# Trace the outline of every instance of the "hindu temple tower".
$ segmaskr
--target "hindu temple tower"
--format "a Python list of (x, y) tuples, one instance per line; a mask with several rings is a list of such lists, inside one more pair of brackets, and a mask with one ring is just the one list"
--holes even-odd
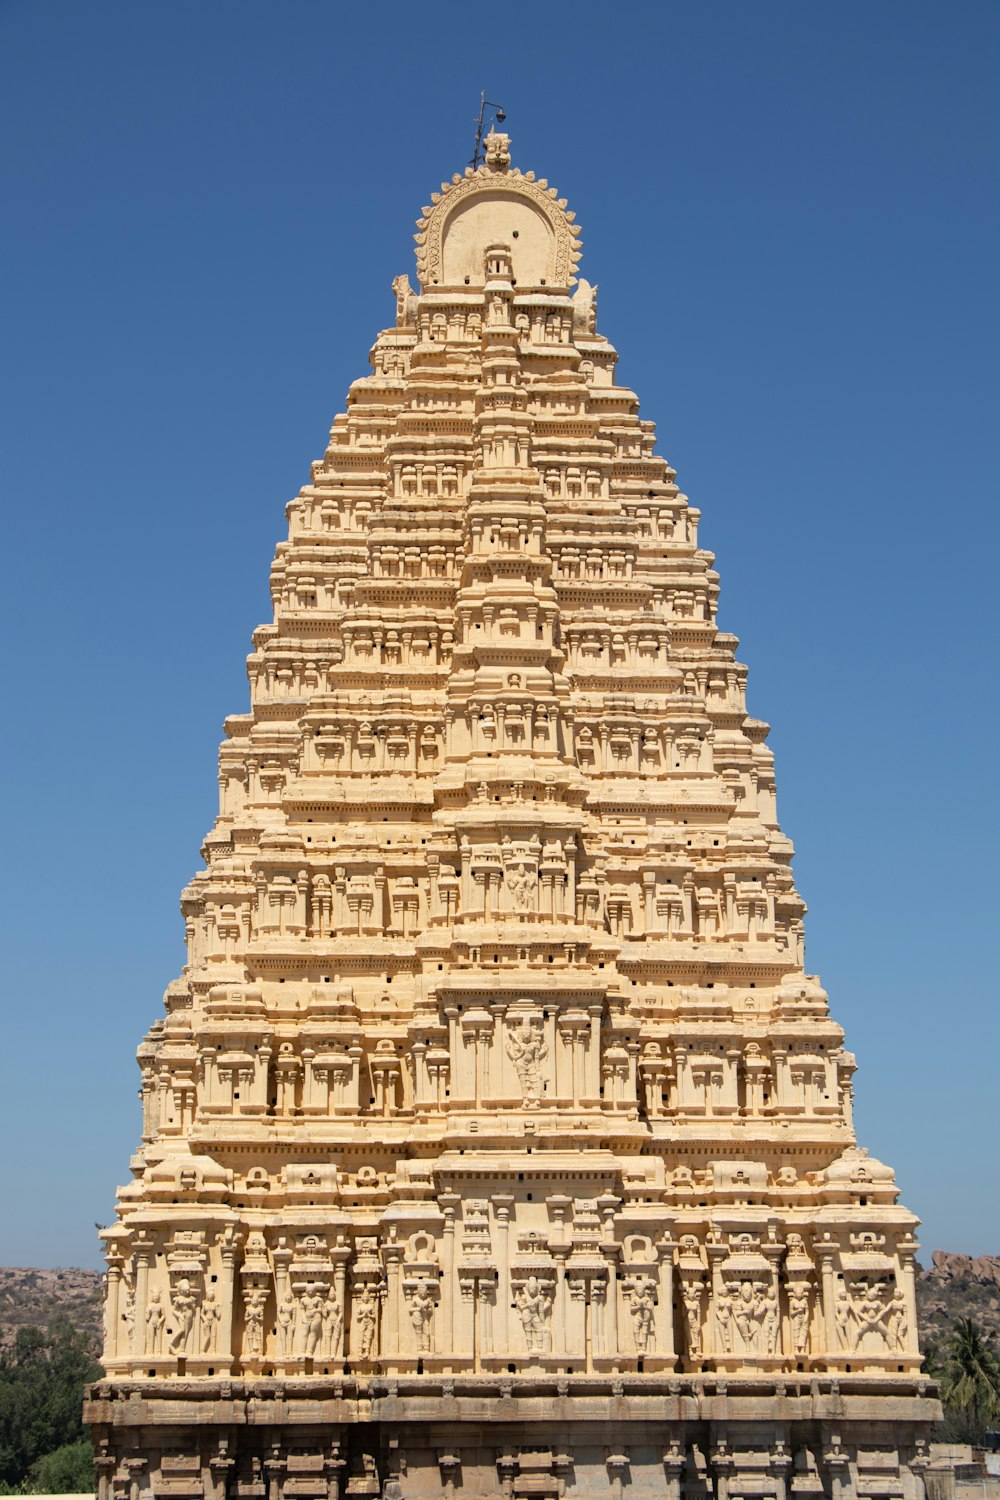
[(748, 715), (736, 638), (716, 626), (718, 579), (690, 506), (596, 323), (596, 289), (576, 276), (581, 232), (553, 187), (511, 166), (508, 137), (492, 132), (485, 162), (444, 184), (418, 222), (417, 289), (397, 278), (395, 325), (380, 333), (308, 483), (292, 501), (272, 569), (273, 619), (253, 635), (250, 712), (228, 718), (219, 760), (220, 812), (183, 900), (188, 961), (140, 1049), (144, 1129), (107, 1246), (106, 1378), (89, 1393), (102, 1500), (470, 1499), (789, 1500), (800, 1497), (919, 1500), (934, 1393), (919, 1372), (914, 1295), (915, 1218), (898, 1203), (892, 1172), (857, 1146), (851, 1119), (852, 1059), (817, 978), (803, 971), (803, 912), (777, 816), (767, 725)]

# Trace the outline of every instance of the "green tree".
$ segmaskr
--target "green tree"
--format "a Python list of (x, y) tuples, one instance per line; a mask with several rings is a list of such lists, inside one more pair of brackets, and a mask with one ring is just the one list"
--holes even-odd
[(26, 1488), (28, 1494), (74, 1494), (93, 1493), (96, 1487), (96, 1480), (92, 1448), (89, 1438), (83, 1437), (74, 1442), (60, 1447), (36, 1460), (29, 1472)]
[(977, 1444), (982, 1442), (987, 1426), (1000, 1416), (1000, 1361), (991, 1343), (972, 1319), (964, 1317), (955, 1323), (953, 1332), (945, 1347), (940, 1377), (941, 1398), (945, 1408), (947, 1434), (953, 1439)]
[(21, 1485), (38, 1460), (65, 1446), (78, 1444), (83, 1435), (81, 1406), (83, 1385), (100, 1377), (102, 1371), (93, 1356), (88, 1338), (64, 1321), (53, 1324), (47, 1332), (31, 1327), (19, 1328), (12, 1348), (0, 1356), (0, 1484), (15, 1488)]

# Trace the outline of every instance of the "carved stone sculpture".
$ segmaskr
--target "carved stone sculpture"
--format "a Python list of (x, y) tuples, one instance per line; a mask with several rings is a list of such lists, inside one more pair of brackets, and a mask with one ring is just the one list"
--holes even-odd
[(543, 1351), (548, 1347), (549, 1339), (548, 1324), (552, 1309), (552, 1298), (548, 1288), (537, 1277), (530, 1275), (515, 1295), (515, 1303), (521, 1322), (528, 1351)]
[(186, 1354), (192, 1351), (195, 1322), (200, 1300), (199, 1291), (187, 1277), (180, 1279), (171, 1292), (170, 1301), (175, 1325), (170, 1341), (170, 1352), (174, 1354)]
[(526, 1102), (535, 1102), (540, 1098), (543, 1087), (542, 1065), (549, 1052), (541, 1025), (538, 1021), (525, 1016), (508, 1022), (506, 1037), (507, 1052), (513, 1063)]

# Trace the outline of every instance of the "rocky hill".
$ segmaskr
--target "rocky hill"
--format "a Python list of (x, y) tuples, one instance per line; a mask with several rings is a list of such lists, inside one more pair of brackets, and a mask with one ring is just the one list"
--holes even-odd
[(917, 1283), (918, 1312), (922, 1347), (941, 1346), (946, 1340), (958, 1318), (972, 1318), (1000, 1349), (1000, 1256), (971, 1256), (935, 1250), (929, 1268), (920, 1271)]
[[(957, 1318), (970, 1317), (982, 1327), (1000, 1349), (1000, 1256), (969, 1256), (935, 1250), (929, 1267), (919, 1272), (917, 1290), (922, 1347), (944, 1344)], [(0, 1268), (0, 1350), (11, 1343), (19, 1326), (32, 1324), (43, 1328), (63, 1316), (77, 1328), (92, 1335), (96, 1349), (100, 1347), (102, 1281), (100, 1272), (77, 1269)]]
[(30, 1325), (45, 1328), (58, 1319), (65, 1318), (77, 1329), (91, 1335), (95, 1350), (100, 1348), (102, 1315), (103, 1279), (100, 1272), (73, 1268), (51, 1270), (32, 1268), (0, 1267), (0, 1351), (12, 1343), (20, 1326)]

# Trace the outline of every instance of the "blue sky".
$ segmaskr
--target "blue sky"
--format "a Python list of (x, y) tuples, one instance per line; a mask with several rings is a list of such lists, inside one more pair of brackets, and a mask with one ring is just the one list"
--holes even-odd
[(821, 974), (858, 1061), (860, 1139), (897, 1169), (907, 1203), (924, 1219), (923, 1247), (1000, 1253), (997, 1126), (997, 580), (998, 125), (1000, 7), (975, 0), (641, 4), (368, 6), (179, 0), (164, 3), (0, 2), (0, 200), (4, 204), (0, 436), (9, 611), (4, 679), (3, 1046), (0, 1055), (0, 1263), (98, 1265), (94, 1220), (106, 1221), (138, 1135), (134, 1050), (182, 961), (178, 897), (216, 810), (216, 750), (224, 715), (247, 707), (244, 659), (253, 627), (268, 616), (267, 572), (284, 516), (379, 328), (393, 320), (392, 277), (412, 269), (412, 224), (433, 188), (467, 161), (480, 88), (506, 106), (516, 163), (555, 182), (584, 226), (583, 274), (600, 284), (600, 322), (702, 521), (722, 574), (721, 624), (741, 636), (752, 713), (773, 722), (782, 823), (797, 845), (797, 881), (809, 905), (806, 967)]

